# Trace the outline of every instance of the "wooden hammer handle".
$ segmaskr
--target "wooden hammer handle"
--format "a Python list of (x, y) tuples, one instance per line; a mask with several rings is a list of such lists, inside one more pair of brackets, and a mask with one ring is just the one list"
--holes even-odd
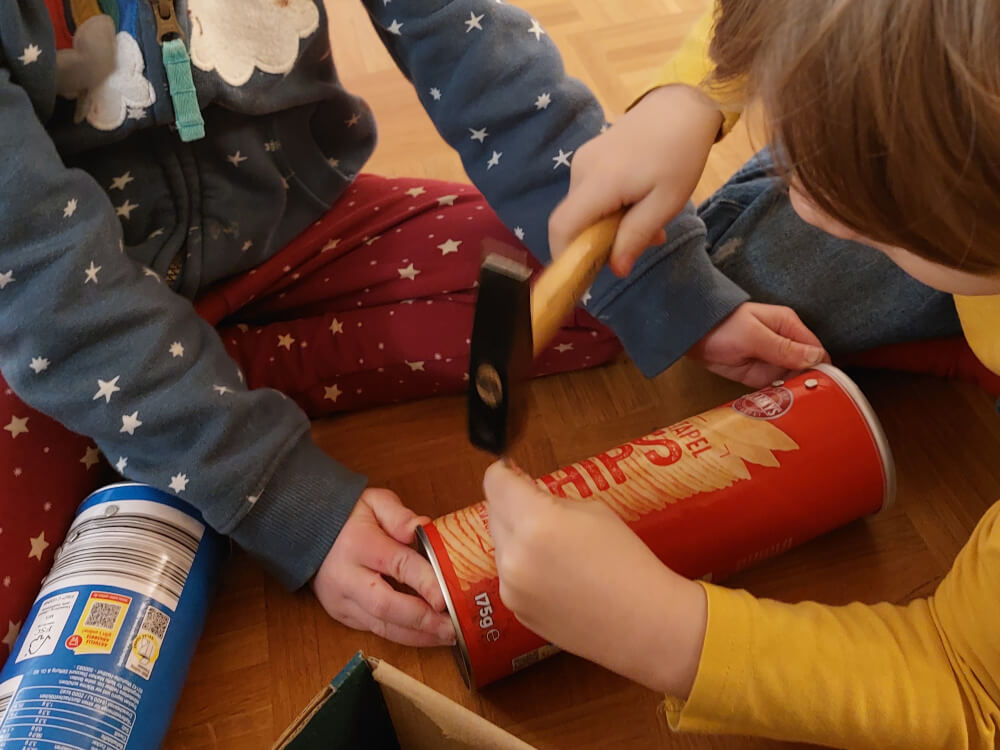
[(598, 273), (608, 261), (622, 216), (618, 213), (603, 219), (582, 232), (557, 259), (540, 274), (532, 290), (531, 301), (531, 313), (534, 357), (538, 356), (550, 343), (575, 306), (593, 282)]

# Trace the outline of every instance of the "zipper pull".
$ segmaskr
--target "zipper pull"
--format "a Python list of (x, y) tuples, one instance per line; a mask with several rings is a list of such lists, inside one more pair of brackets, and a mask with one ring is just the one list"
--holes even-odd
[(183, 39), (184, 35), (177, 18), (173, 0), (151, 0), (157, 25), (157, 42), (162, 45), (168, 36), (175, 37)]
[(205, 127), (194, 84), (190, 58), (184, 42), (184, 35), (176, 16), (173, 0), (151, 0), (157, 24), (157, 38), (161, 48), (163, 63), (174, 108), (175, 122), (180, 139), (184, 142), (191, 142), (205, 137)]

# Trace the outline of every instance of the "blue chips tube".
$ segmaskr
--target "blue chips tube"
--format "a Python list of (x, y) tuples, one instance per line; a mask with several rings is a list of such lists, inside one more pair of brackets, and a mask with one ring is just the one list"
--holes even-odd
[(0, 675), (0, 747), (9, 750), (132, 750), (160, 747), (165, 736), (199, 638), (229, 542), (206, 526), (196, 510), (174, 497), (146, 485), (129, 483), (108, 486), (84, 500)]

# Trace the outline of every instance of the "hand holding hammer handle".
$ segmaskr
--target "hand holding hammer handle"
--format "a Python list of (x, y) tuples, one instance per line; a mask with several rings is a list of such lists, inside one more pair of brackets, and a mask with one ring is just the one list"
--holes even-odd
[(534, 356), (538, 356), (548, 345), (608, 260), (622, 216), (618, 213), (603, 219), (582, 232), (553, 263), (540, 274), (532, 290), (531, 299), (531, 316)]

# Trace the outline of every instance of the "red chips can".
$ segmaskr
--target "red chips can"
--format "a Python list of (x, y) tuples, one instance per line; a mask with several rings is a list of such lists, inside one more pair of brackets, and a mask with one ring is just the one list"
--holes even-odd
[[(868, 401), (850, 378), (836, 367), (821, 365), (786, 382), (778, 381), (769, 387), (537, 479), (537, 485), (555, 495), (573, 500), (605, 502), (665, 564), (684, 576), (716, 581), (850, 522), (890, 507), (896, 490), (894, 465), (885, 435)], [(435, 570), (458, 634), (456, 659), (467, 686), (480, 688), (559, 651), (523, 626), (501, 602), (486, 504), (481, 502), (435, 520), (417, 531), (425, 552)]]

